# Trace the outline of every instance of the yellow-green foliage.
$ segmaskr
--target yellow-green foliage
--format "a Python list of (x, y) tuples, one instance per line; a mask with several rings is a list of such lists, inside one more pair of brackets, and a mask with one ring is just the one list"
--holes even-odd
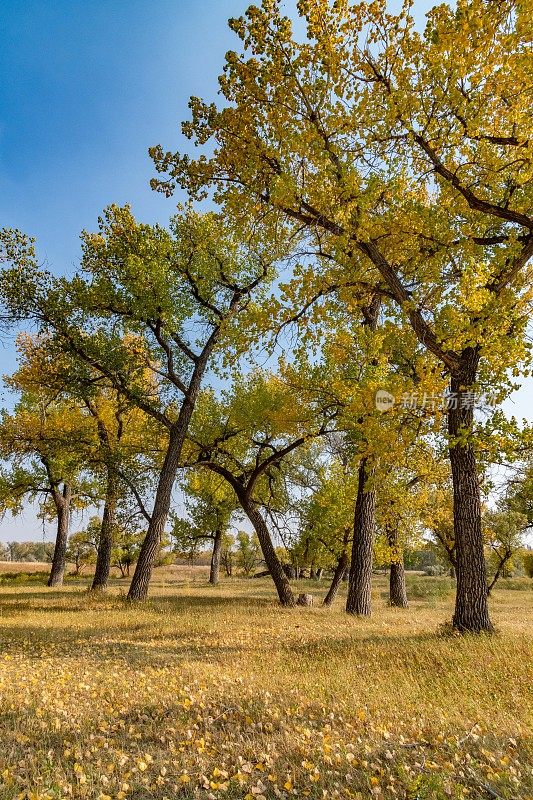
[[(495, 590), (491, 612), (501, 632), (497, 637), (448, 637), (437, 634), (438, 623), (452, 614), (449, 600), (439, 600), (437, 609), (415, 599), (408, 610), (396, 611), (378, 600), (386, 578), (376, 579), (375, 618), (364, 621), (344, 615), (341, 599), (335, 608), (280, 609), (270, 581), (233, 579), (216, 588), (206, 586), (205, 572), (193, 583), (191, 570), (179, 574), (176, 567), (158, 570), (151, 600), (141, 606), (127, 607), (115, 586), (109, 595), (95, 598), (73, 587), (54, 592), (35, 586), (0, 587), (2, 646), (0, 654), (0, 692), (2, 735), (0, 739), (0, 798), (35, 800), (58, 798), (116, 799), (211, 798), (411, 798), (485, 797), (484, 785), (501, 798), (525, 798), (532, 795), (529, 695), (532, 679), (530, 662), (533, 640), (530, 624), (533, 594)], [(318, 593), (316, 582), (301, 588)]]
[(533, 552), (525, 552), (523, 555), (523, 560), (524, 568), (528, 577), (533, 578)]

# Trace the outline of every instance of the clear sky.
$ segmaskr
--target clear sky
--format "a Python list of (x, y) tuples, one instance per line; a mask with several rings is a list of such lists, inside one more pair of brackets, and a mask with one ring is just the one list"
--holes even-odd
[[(240, 15), (249, 3), (245, 0), (90, 0), (1, 0), (0, 13), (0, 226), (16, 227), (36, 237), (39, 257), (54, 273), (72, 273), (79, 261), (79, 232), (84, 228), (94, 229), (99, 212), (109, 203), (130, 203), (136, 216), (148, 222), (168, 220), (175, 202), (149, 190), (148, 182), (154, 171), (146, 149), (156, 143), (178, 148), (180, 141), (179, 122), (187, 117), (187, 99), (192, 94), (214, 99), (224, 53), (236, 44), (235, 36), (227, 29), (226, 18)], [(0, 522), (0, 540), (38, 538), (42, 528), (30, 509), (21, 519)], [(10, 372), (14, 365), (12, 342), (0, 341), (0, 373)], [(529, 414), (533, 383), (520, 393), (514, 410), (520, 415)], [(414, 9), (419, 20), (430, 4), (424, 0), (416, 0)], [(10, 401), (4, 391), (0, 406)]]
[[(240, 15), (247, 6), (247, 0), (90, 0), (1, 0), (0, 11), (0, 226), (16, 227), (36, 237), (39, 257), (55, 273), (73, 272), (79, 261), (79, 232), (84, 228), (94, 229), (99, 212), (109, 203), (131, 203), (136, 216), (148, 222), (168, 220), (175, 203), (150, 190), (148, 183), (154, 172), (146, 150), (153, 144), (179, 145), (179, 122), (187, 117), (187, 101), (191, 94), (214, 98), (225, 51), (235, 46), (235, 37), (227, 27), (227, 18)], [(16, 522), (9, 518), (0, 524), (0, 540), (40, 538), (41, 527), (30, 510)], [(0, 373), (10, 372), (14, 364), (12, 344), (6, 340), (0, 343)], [(0, 405), (10, 403), (4, 391)]]

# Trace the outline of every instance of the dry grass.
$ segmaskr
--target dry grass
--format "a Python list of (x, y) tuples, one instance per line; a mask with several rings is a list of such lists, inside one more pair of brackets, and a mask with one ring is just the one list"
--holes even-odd
[(27, 573), (46, 572), (50, 572), (50, 564), (46, 562), (16, 562), (0, 561), (0, 574), (6, 574), (23, 572)]
[[(174, 564), (156, 568), (156, 579), (159, 584), (182, 582), (193, 582), (198, 581), (205, 582), (209, 574), (209, 564), (199, 564), (192, 566)], [(0, 561), (0, 581), (3, 577), (9, 580), (11, 576), (19, 575), (23, 576), (27, 575), (41, 577), (45, 584), (50, 572), (51, 564), (47, 562), (16, 562)], [(94, 566), (83, 567), (79, 575), (75, 575), (75, 568), (73, 564), (66, 564), (66, 581), (74, 580), (87, 581), (94, 575)], [(121, 579), (121, 574), (118, 568), (112, 567), (111, 574), (114, 579)], [(132, 575), (135, 567), (131, 567)]]
[[(388, 609), (382, 597), (386, 579), (376, 578), (374, 618), (369, 621), (348, 618), (342, 611), (342, 600), (335, 609), (311, 608), (279, 609), (269, 580), (230, 580), (215, 589), (206, 585), (203, 572), (166, 569), (157, 574), (150, 602), (131, 608), (120, 597), (124, 584), (114, 586), (107, 597), (91, 597), (78, 585), (57, 592), (34, 586), (0, 587), (0, 694), (2, 721), (0, 748), (0, 798), (135, 798), (329, 798), (521, 798), (533, 797), (531, 734), (531, 663), (533, 636), (530, 626), (533, 591), (496, 591), (491, 611), (501, 633), (493, 637), (440, 637), (437, 625), (451, 615), (451, 600), (415, 601), (407, 611)], [(302, 588), (318, 595), (325, 588), (306, 582)]]

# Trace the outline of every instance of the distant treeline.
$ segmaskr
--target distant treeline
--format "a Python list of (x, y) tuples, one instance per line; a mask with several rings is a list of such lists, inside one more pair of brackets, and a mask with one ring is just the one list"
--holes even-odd
[(33, 542), (16, 542), (0, 543), (0, 561), (23, 562), (52, 562), (54, 547), (53, 543), (45, 542)]

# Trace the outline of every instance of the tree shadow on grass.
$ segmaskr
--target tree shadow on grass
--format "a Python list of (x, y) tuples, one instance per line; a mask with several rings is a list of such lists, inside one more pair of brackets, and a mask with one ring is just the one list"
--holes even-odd
[(146, 668), (173, 664), (177, 669), (182, 662), (227, 663), (248, 649), (253, 653), (253, 647), (245, 648), (240, 644), (236, 646), (174, 637), (167, 635), (153, 636), (150, 624), (128, 627), (129, 639), (122, 638), (126, 630), (122, 627), (113, 627), (103, 632), (90, 627), (72, 629), (64, 635), (52, 635), (38, 626), (26, 626), (23, 630), (10, 631), (8, 636), (3, 636), (0, 645), (0, 655), (11, 654), (17, 657), (39, 660), (45, 658), (81, 661), (86, 659), (92, 662), (105, 663), (125, 662), (130, 666)]
[(138, 609), (155, 613), (166, 613), (170, 610), (189, 613), (207, 608), (231, 607), (238, 608), (268, 606), (274, 607), (278, 605), (271, 593), (264, 592), (264, 596), (250, 595), (225, 596), (219, 595), (181, 595), (177, 596), (167, 595), (152, 597), (140, 602), (129, 603), (125, 595), (118, 595), (111, 593), (91, 593), (85, 588), (75, 591), (48, 588), (21, 592), (13, 591), (0, 593), (0, 615), (11, 608), (22, 609), (29, 612), (43, 612), (47, 613), (66, 612), (73, 613), (78, 612), (97, 611), (103, 607), (112, 608), (116, 610)]
[[(206, 661), (224, 661), (246, 650), (242, 643), (232, 647), (218, 641), (218, 632), (227, 633), (222, 619), (218, 630), (210, 610), (229, 609), (243, 618), (274, 604), (272, 599), (241, 597), (201, 596), (156, 598), (134, 605), (112, 595), (95, 595), (45, 590), (27, 592), (23, 595), (17, 592), (3, 593), (0, 597), (0, 653), (15, 652), (30, 658), (54, 657), (81, 658), (85, 656), (101, 661), (118, 659), (137, 664), (160, 664), (170, 660), (178, 664), (183, 660)], [(33, 617), (32, 624), (19, 625), (24, 616)], [(192, 620), (191, 625), (183, 626), (183, 618)], [(176, 620), (175, 630), (168, 623)], [(42, 618), (42, 624), (34, 621)]]

